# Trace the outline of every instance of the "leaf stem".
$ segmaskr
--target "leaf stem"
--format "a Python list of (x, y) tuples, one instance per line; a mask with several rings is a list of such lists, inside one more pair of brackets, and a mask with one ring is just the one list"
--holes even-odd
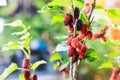
[(24, 49), (22, 49), (22, 50), (28, 59), (30, 59), (30, 57)]
[(24, 70), (29, 71), (29, 69), (18, 68), (17, 70)]

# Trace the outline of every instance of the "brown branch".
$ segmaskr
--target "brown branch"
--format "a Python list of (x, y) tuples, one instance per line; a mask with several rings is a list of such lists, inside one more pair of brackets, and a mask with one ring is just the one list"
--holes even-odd
[(71, 0), (72, 8), (74, 11), (74, 7), (73, 0)]
[[(77, 80), (78, 74), (77, 76), (78, 72), (78, 68), (79, 70), (78, 65), (79, 65), (81, 64), (79, 62), (80, 60), (76, 62), (74, 63), (72, 63), (72, 59), (71, 57), (70, 66), (70, 72), (69, 77), (70, 79), (68, 80)], [(76, 27), (77, 22), (77, 18), (75, 21), (74, 14), (74, 7), (73, 0), (71, 0), (72, 7), (73, 21), (74, 30), (73, 34), (75, 38), (76, 37), (77, 25)], [(78, 64), (78, 63), (79, 63), (80, 64)]]
[(77, 70), (76, 75), (77, 73), (77, 80), (79, 78), (80, 74), (79, 73), (80, 65), (82, 60), (80, 58), (77, 62), (77, 67), (76, 65)]
[(96, 5), (96, 0), (94, 0), (94, 2), (92, 4), (92, 9), (88, 18), (89, 21), (91, 17), (91, 16)]
[(77, 20), (76, 18), (74, 25), (73, 24), (74, 28), (74, 37), (76, 37), (76, 32), (77, 28), (76, 23), (77, 25)]
[[(74, 38), (76, 35), (76, 25), (75, 27), (76, 23), (75, 25), (74, 13), (74, 7), (73, 0), (71, 0), (72, 9), (73, 21), (74, 31), (73, 35), (74, 33)], [(69, 80), (73, 80), (73, 71), (74, 73), (73, 69), (74, 67), (72, 62), (72, 58), (71, 57), (70, 66), (70, 72), (69, 77), (70, 75), (69, 79), (70, 78)]]
[(74, 7), (73, 0), (71, 0), (72, 8), (73, 21), (74, 31), (74, 38), (76, 35), (76, 24), (77, 22), (74, 17)]
[(74, 7), (73, 0), (71, 0), (72, 11), (73, 19), (73, 25), (75, 21), (74, 18)]
[(89, 23), (90, 26), (93, 21), (94, 17), (94, 15)]
[(69, 80), (71, 79), (72, 80), (73, 78), (73, 68), (72, 59), (71, 57), (70, 65), (70, 69)]

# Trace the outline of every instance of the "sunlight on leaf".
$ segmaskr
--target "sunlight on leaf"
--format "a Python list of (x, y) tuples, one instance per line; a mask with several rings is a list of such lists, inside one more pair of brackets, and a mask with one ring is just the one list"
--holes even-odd
[(50, 8), (48, 6), (44, 6), (41, 10), (37, 11), (39, 13), (50, 12)]
[(23, 45), (16, 43), (12, 41), (9, 41), (11, 42), (7, 42), (9, 43), (5, 45), (2, 49), (2, 51), (4, 51), (16, 49), (22, 49), (23, 47)]
[(32, 38), (27, 38), (24, 42), (24, 44), (23, 42), (24, 47), (29, 47), (30, 42)]
[(87, 23), (88, 21), (88, 19), (84, 13), (81, 13), (80, 18), (81, 19), (83, 23)]
[(63, 22), (64, 16), (63, 14), (58, 14), (54, 16), (53, 16), (51, 24), (54, 24), (58, 22)]
[(51, 1), (48, 5), (47, 3), (47, 6), (55, 6), (57, 5), (62, 6), (71, 6), (71, 4), (70, 0), (55, 0)]
[(13, 72), (18, 69), (18, 67), (16, 63), (12, 63), (8, 68), (6, 68), (2, 74), (3, 77), (5, 78), (11, 74)]
[(108, 55), (108, 57), (114, 58), (115, 57), (119, 54), (119, 51), (113, 50), (115, 51), (110, 52)]
[(58, 64), (57, 63), (53, 65), (53, 69), (56, 70), (57, 70)]
[(113, 64), (110, 62), (104, 62), (104, 64), (103, 62), (99, 68), (100, 69), (109, 68), (113, 68)]
[(19, 26), (23, 23), (22, 22), (21, 20), (17, 20), (11, 23), (5, 24), (6, 26), (10, 26), (15, 27)]
[(28, 32), (26, 31), (31, 28), (30, 25), (29, 27), (25, 29), (20, 32), (15, 32), (11, 34), (13, 35), (22, 35)]
[(98, 5), (96, 5), (95, 9), (104, 9), (104, 6)]
[(104, 43), (104, 44), (109, 45), (116, 46), (120, 46), (120, 41), (118, 40), (113, 40), (109, 39), (105, 42)]
[(47, 64), (47, 62), (43, 60), (42, 60), (35, 62), (32, 66), (32, 70), (35, 71), (39, 66), (43, 64)]
[(27, 33), (20, 38), (20, 40), (23, 40), (29, 37), (30, 35), (29, 31), (28, 33)]
[(120, 20), (120, 9), (116, 8), (112, 9), (107, 9), (106, 12), (109, 18), (112, 19), (116, 20)]
[(55, 53), (54, 55), (50, 57), (50, 62), (57, 61), (55, 60), (60, 60), (62, 58), (60, 54), (59, 53)]
[(3, 78), (0, 74), (0, 80), (5, 80), (4, 77)]
[(19, 76), (19, 80), (26, 80), (24, 78), (24, 74), (20, 74)]
[(50, 12), (61, 10), (61, 7), (56, 5), (57, 6), (45, 6), (40, 10), (36, 11), (39, 13)]

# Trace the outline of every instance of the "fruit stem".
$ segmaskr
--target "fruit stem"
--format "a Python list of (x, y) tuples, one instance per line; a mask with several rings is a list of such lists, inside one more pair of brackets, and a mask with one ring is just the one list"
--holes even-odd
[(18, 68), (17, 70), (24, 70), (29, 71), (29, 69)]

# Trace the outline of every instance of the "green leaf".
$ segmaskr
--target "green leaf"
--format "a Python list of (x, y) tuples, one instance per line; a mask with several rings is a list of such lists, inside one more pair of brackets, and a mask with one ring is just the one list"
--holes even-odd
[(17, 49), (22, 49), (23, 47), (23, 46), (12, 44), (14, 45), (9, 45), (2, 48), (2, 51), (5, 51)]
[(14, 35), (22, 35), (28, 32), (26, 31), (31, 28), (29, 25), (29, 27), (20, 32), (15, 32), (11, 34)]
[(18, 69), (18, 67), (16, 63), (12, 63), (8, 68), (6, 68), (2, 74), (3, 77), (5, 78), (11, 74), (13, 72)]
[(23, 40), (29, 37), (30, 35), (29, 31), (28, 33), (27, 33), (20, 38), (20, 40)]
[(113, 50), (115, 51), (110, 52), (108, 55), (108, 57), (114, 58), (115, 57), (119, 54), (119, 51)]
[(0, 80), (5, 80), (4, 77), (3, 78), (0, 74)]
[(61, 10), (61, 7), (57, 5), (53, 6), (44, 6), (40, 11), (39, 9), (38, 13), (51, 12)]
[(70, 0), (53, 0), (53, 1), (47, 4), (47, 6), (57, 6), (55, 5), (62, 6), (71, 6), (71, 4)]
[(57, 60), (61, 60), (62, 57), (61, 56), (59, 53), (55, 53), (54, 55), (50, 57), (50, 62), (56, 61)]
[(95, 61), (98, 57), (98, 56), (95, 50), (91, 48), (87, 50), (86, 55), (85, 61), (87, 62), (91, 62)]
[(56, 70), (57, 70), (58, 64), (57, 63), (53, 65), (53, 69)]
[(62, 65), (60, 66), (60, 70), (62, 70), (68, 66), (70, 62), (70, 58), (69, 57), (67, 58), (63, 61), (62, 60)]
[(21, 26), (23, 24), (21, 20), (18, 20), (14, 21), (15, 22), (5, 24), (6, 26), (10, 26), (14, 27)]
[(51, 25), (52, 24), (54, 24), (58, 22), (63, 22), (64, 18), (64, 15), (62, 14), (58, 14), (54, 16), (53, 16)]
[(15, 22), (4, 24), (7, 26), (18, 27), (18, 26), (24, 29), (28, 28), (23, 24), (21, 20), (18, 20), (14, 21)]
[(30, 42), (32, 38), (30, 38), (28, 37), (24, 42), (24, 47), (27, 47), (25, 48), (29, 47)]
[(38, 67), (39, 66), (42, 64), (46, 64), (47, 62), (43, 60), (42, 60), (35, 62), (32, 66), (32, 70), (35, 71)]
[(15, 32), (11, 34), (13, 35), (22, 35), (27, 31), (23, 31), (19, 32)]
[(100, 69), (109, 68), (113, 68), (113, 64), (110, 62), (104, 62), (104, 64), (103, 62), (99, 68)]
[(19, 76), (19, 80), (26, 80), (24, 78), (24, 74), (20, 74)]
[(84, 6), (84, 5), (81, 1), (77, 0), (74, 0), (74, 4), (76, 7), (83, 8)]
[(112, 9), (107, 9), (106, 12), (109, 18), (112, 19), (116, 20), (120, 20), (120, 9), (116, 8)]
[(80, 19), (81, 19), (83, 23), (88, 23), (89, 22), (85, 14), (83, 13), (80, 14)]
[(16, 44), (15, 42), (11, 41), (9, 42), (7, 42), (9, 43), (5, 45), (2, 49), (2, 51), (12, 50), (17, 49), (22, 49), (24, 47), (20, 44)]
[(104, 9), (104, 7), (100, 5), (98, 5), (94, 8), (97, 9)]
[[(53, 0), (53, 1), (47, 4), (47, 6), (56, 6), (56, 5), (64, 7), (65, 6), (72, 8), (71, 7), (71, 1), (69, 0)], [(73, 4), (78, 7), (82, 8), (83, 7), (83, 3), (81, 1), (75, 0), (74, 0)]]
[(104, 43), (104, 44), (109, 45), (116, 46), (120, 46), (120, 41), (118, 40), (113, 40), (109, 39), (105, 42)]
[[(37, 12), (40, 13), (47, 12), (56, 11), (60, 11), (62, 7), (66, 7), (66, 6), (70, 8), (71, 8), (71, 1), (69, 0), (53, 0), (46, 5), (39, 11)], [(74, 3), (75, 6), (82, 8), (83, 7), (83, 3), (81, 1), (75, 0)]]

